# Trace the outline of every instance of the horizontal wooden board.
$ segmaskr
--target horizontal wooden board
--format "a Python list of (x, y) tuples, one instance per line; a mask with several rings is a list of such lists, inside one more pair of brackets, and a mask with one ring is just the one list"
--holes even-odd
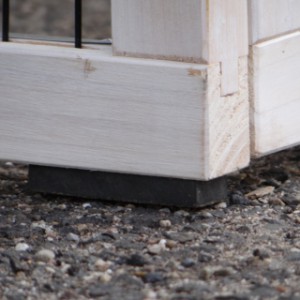
[[(242, 58), (241, 63), (239, 92), (225, 97), (221, 96), (221, 75), (220, 64), (204, 65), (112, 56), (110, 47), (99, 47), (95, 49), (75, 49), (66, 47), (9, 43), (0, 43), (0, 87), (1, 91), (0, 104), (0, 159), (52, 166), (80, 168), (116, 172), (206, 180), (221, 176), (246, 166), (249, 161), (249, 143), (248, 100), (243, 96), (247, 94), (247, 58)], [(237, 120), (239, 125), (233, 126)]]
[(269, 39), (279, 35), (285, 34), (295, 30), (300, 29), (300, 20), (299, 16), (300, 8), (300, 0), (249, 0), (250, 29), (250, 43), (253, 44), (265, 39)]
[(186, 1), (178, 0), (112, 0), (112, 28), (114, 51), (116, 55), (136, 57), (141, 57), (203, 63), (221, 63), (222, 72), (221, 91), (223, 96), (237, 92), (239, 88), (238, 69), (238, 58), (248, 54), (247, 0), (211, 0), (207, 1), (193, 0)]
[(7, 43), (0, 43), (0, 72), (1, 76), (0, 87), (1, 92), (0, 103), (0, 158), (33, 163), (146, 174), (200, 179), (205, 177), (203, 165), (204, 160), (203, 125), (204, 119), (205, 78), (206, 66), (199, 65), (114, 57), (106, 50), (80, 50), (51, 46), (43, 46)]
[(252, 92), (251, 107), (253, 139), (253, 155), (262, 155), (289, 147), (300, 143), (300, 124), (299, 120), (300, 104), (300, 32), (296, 32), (269, 41), (260, 43), (252, 47), (251, 56), (251, 86)]

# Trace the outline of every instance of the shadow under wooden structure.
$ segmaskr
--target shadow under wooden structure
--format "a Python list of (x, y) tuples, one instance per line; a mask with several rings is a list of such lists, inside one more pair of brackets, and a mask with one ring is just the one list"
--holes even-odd
[(200, 206), (224, 200), (226, 193), (224, 176), (247, 166), (251, 158), (267, 154), (299, 144), (300, 80), (300, 1), (288, 0), (112, 0), (112, 45), (83, 45), (82, 50), (63, 43), (16, 40), (0, 43), (0, 159), (25, 162), (31, 165), (29, 185), (36, 190), (105, 199), (185, 206)]

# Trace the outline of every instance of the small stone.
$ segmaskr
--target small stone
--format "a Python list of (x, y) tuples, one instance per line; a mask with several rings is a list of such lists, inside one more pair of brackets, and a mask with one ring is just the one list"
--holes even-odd
[(216, 209), (222, 209), (227, 208), (227, 203), (225, 202), (221, 202), (217, 204), (214, 206)]
[(107, 283), (111, 281), (112, 277), (110, 274), (106, 273), (102, 274), (99, 276), (99, 281), (103, 283)]
[(126, 262), (128, 265), (137, 266), (143, 266), (148, 263), (147, 262), (146, 259), (142, 256), (138, 254), (134, 254), (132, 255), (128, 258), (127, 258)]
[(253, 256), (257, 257), (262, 260), (263, 260), (270, 257), (270, 255), (266, 250), (262, 249), (255, 249), (253, 252)]
[(169, 220), (160, 220), (160, 226), (164, 228), (170, 228), (172, 225), (171, 221)]
[(268, 200), (268, 204), (272, 206), (285, 206), (285, 203), (279, 198), (271, 198)]
[(51, 250), (47, 249), (43, 249), (39, 251), (35, 254), (36, 259), (39, 261), (47, 262), (54, 259), (55, 257), (55, 253)]
[(170, 214), (171, 212), (172, 211), (168, 208), (163, 208), (158, 211), (161, 213), (166, 214)]
[(233, 269), (229, 268), (228, 268), (218, 267), (220, 268), (215, 268), (217, 269), (213, 271), (213, 275), (219, 277), (226, 277), (231, 275), (234, 273)]
[(95, 263), (95, 269), (98, 271), (105, 272), (110, 267), (111, 263), (112, 262), (105, 261), (101, 259), (98, 259)]
[(60, 204), (56, 207), (62, 210), (66, 210), (67, 209), (67, 205), (63, 203), (61, 204)]
[(174, 215), (175, 216), (184, 217), (188, 217), (190, 215), (187, 211), (183, 210), (179, 210), (175, 212)]
[(177, 246), (177, 242), (172, 240), (167, 240), (166, 245), (167, 248), (172, 249), (176, 247)]
[(76, 234), (70, 232), (70, 233), (67, 234), (67, 240), (70, 241), (78, 242), (80, 241), (80, 237)]
[(213, 218), (213, 216), (210, 212), (204, 211), (203, 211), (199, 213), (198, 216), (198, 217), (202, 219), (206, 219)]
[(195, 261), (193, 259), (189, 258), (186, 258), (182, 261), (181, 265), (186, 268), (189, 268), (195, 265)]
[(229, 198), (229, 204), (232, 205), (250, 205), (250, 201), (239, 191), (236, 191), (232, 193)]
[(160, 273), (156, 272), (150, 272), (152, 273), (148, 273), (144, 278), (144, 282), (149, 283), (155, 283), (160, 282), (164, 280), (164, 276)]
[(257, 198), (265, 196), (270, 194), (274, 192), (275, 188), (274, 186), (263, 186), (265, 187), (261, 187), (251, 192), (246, 194), (245, 196), (249, 198), (250, 197), (255, 197)]
[(81, 206), (85, 209), (87, 209), (92, 207), (93, 206), (89, 203), (85, 203)]
[(167, 238), (171, 240), (180, 242), (181, 243), (186, 243), (186, 242), (194, 240), (197, 236), (196, 233), (192, 232), (183, 232), (167, 231), (169, 232), (165, 232), (165, 234), (164, 234)]
[(287, 253), (285, 255), (285, 259), (288, 261), (300, 261), (300, 250), (296, 248), (292, 248), (291, 250), (287, 251)]
[(30, 250), (31, 247), (26, 243), (21, 243), (23, 242), (19, 243), (15, 246), (15, 250), (18, 251), (26, 251)]
[(166, 240), (162, 239), (158, 244), (148, 245), (148, 247), (147, 248), (149, 253), (152, 254), (156, 255), (160, 253), (162, 251), (166, 249)]

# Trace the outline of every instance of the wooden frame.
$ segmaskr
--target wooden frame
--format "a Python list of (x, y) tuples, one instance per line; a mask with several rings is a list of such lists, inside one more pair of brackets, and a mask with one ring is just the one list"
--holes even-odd
[[(0, 142), (0, 158), (42, 165), (147, 175), (203, 180), (209, 180), (243, 168), (249, 163), (251, 149), (254, 156), (266, 154), (300, 143), (298, 113), (299, 108), (300, 24), (296, 12), (300, 9), (298, 0), (188, 0), (112, 0), (113, 30), (113, 47), (103, 46), (80, 49), (73, 49), (65, 45), (20, 42), (0, 43)], [(272, 10), (273, 14), (263, 15), (266, 10)]]
[[(250, 21), (249, 25), (250, 31), (250, 64), (249, 68), (251, 97), (250, 96), (251, 106), (252, 156), (259, 156), (264, 155), (290, 147), (299, 144), (300, 140), (300, 124), (298, 115), (300, 110), (300, 23), (299, 15), (300, 7), (300, 1), (288, 0), (251, 0), (249, 3)], [(268, 14), (264, 13), (268, 10)]]

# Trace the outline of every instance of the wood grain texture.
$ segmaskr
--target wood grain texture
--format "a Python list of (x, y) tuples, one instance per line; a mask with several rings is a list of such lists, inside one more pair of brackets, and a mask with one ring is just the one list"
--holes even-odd
[(222, 73), (221, 92), (223, 96), (237, 92), (239, 88), (238, 75), (238, 58), (248, 54), (247, 2), (246, 0), (191, 0), (187, 1), (177, 0), (112, 0), (112, 29), (115, 55), (164, 59), (182, 61), (215, 63), (221, 63)]
[(277, 151), (300, 143), (300, 124), (299, 120), (300, 104), (300, 32), (297, 32), (254, 45), (251, 51), (251, 91), (252, 141), (252, 148), (253, 155), (262, 155)]
[(249, 0), (250, 29), (250, 44), (253, 44), (265, 39), (273, 38), (276, 36), (290, 32), (295, 30), (300, 29), (300, 19), (299, 15), (300, 9), (300, 0)]
[(112, 0), (112, 33), (114, 44), (114, 54), (121, 55), (139, 57), (146, 57), (184, 61), (191, 61), (198, 62), (202, 60), (202, 30), (201, 25), (203, 4), (198, 0), (189, 0), (188, 2), (180, 0)]
[[(207, 161), (209, 163), (208, 168), (210, 178), (213, 178), (222, 173), (227, 174), (236, 168), (240, 169), (248, 165), (250, 157), (250, 153), (249, 105), (248, 82), (248, 61), (247, 57), (241, 57), (238, 62), (239, 86), (239, 92), (234, 94), (220, 97), (221, 92), (220, 73), (220, 66), (212, 64), (208, 70), (208, 94), (206, 107), (207, 111), (207, 119), (206, 128), (208, 132), (206, 135), (210, 138), (206, 143), (209, 152), (207, 154), (209, 158)], [(215, 82), (219, 82), (218, 86)]]
[[(240, 109), (239, 102), (240, 92), (229, 98), (220, 97), (221, 72), (219, 63), (210, 66), (185, 63), (118, 57), (112, 57), (110, 47), (101, 47), (97, 50), (75, 49), (63, 47), (6, 43), (0, 43), (0, 87), (1, 91), (0, 104), (0, 159), (10, 160), (44, 165), (90, 169), (127, 173), (207, 180), (236, 170), (246, 165), (249, 159), (245, 154), (244, 148), (249, 146), (247, 126), (232, 128), (234, 120), (238, 121), (248, 115), (247, 104)], [(241, 84), (240, 89), (248, 88)]]

